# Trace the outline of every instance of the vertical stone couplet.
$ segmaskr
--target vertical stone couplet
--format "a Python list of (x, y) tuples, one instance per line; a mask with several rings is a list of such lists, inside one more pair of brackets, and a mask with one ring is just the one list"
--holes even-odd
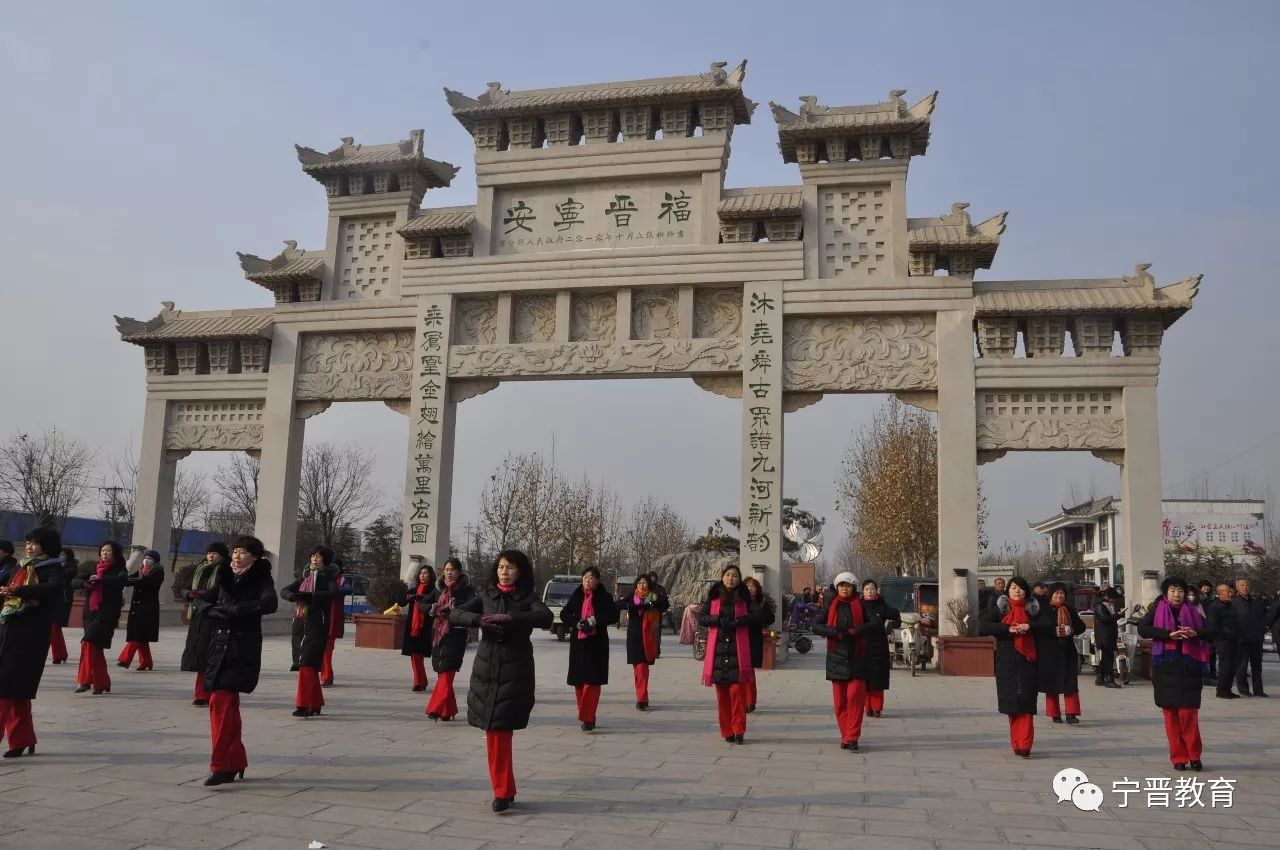
[(454, 297), (444, 294), (425, 298), (420, 302), (415, 324), (414, 377), (409, 411), (410, 423), (402, 545), (402, 574), (407, 581), (415, 567), (410, 558), (417, 555), (437, 569), (449, 556), (450, 508), (456, 404), (449, 400), (448, 363)]
[(937, 315), (938, 385), (938, 524), (939, 634), (951, 635), (957, 632), (947, 620), (947, 604), (957, 593), (956, 569), (968, 570), (968, 598), (971, 625), (977, 618), (976, 582), (978, 509), (975, 394), (976, 390), (972, 337), (973, 317), (966, 311), (939, 311)]
[(783, 353), (782, 348), (783, 288), (781, 282), (747, 283), (743, 295), (743, 391), (741, 533), (740, 562), (744, 577), (757, 573), (765, 589), (774, 599), (781, 600), (783, 464)]
[[(165, 436), (168, 404), (167, 400), (148, 397), (145, 403), (142, 439), (139, 462), (132, 542), (157, 549), (167, 561), (171, 544), (172, 501), (177, 462), (165, 448)], [(165, 570), (166, 587), (171, 585), (172, 570)], [(173, 596), (161, 593), (161, 604)]]
[(255, 536), (261, 540), (273, 559), (278, 583), (287, 584), (294, 571), (300, 477), (305, 427), (303, 419), (299, 418), (294, 399), (299, 343), (297, 330), (277, 326), (274, 332), (265, 402), (262, 415), (263, 430)]
[(1125, 426), (1125, 447), (1121, 478), (1122, 520), (1121, 546), (1119, 562), (1124, 565), (1125, 602), (1131, 607), (1134, 603), (1148, 604), (1153, 597), (1144, 597), (1142, 583), (1144, 571), (1154, 571), (1163, 577), (1163, 522), (1157, 398), (1156, 387), (1128, 387), (1124, 388), (1122, 401)]

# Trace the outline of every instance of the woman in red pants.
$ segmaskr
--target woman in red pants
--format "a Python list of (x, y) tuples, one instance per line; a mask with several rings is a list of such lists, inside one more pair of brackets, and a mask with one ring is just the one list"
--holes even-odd
[(482, 638), (474, 660), (467, 701), (469, 725), (485, 731), (488, 762), (494, 797), (491, 806), (495, 813), (510, 808), (516, 794), (512, 756), (512, 733), (527, 727), (534, 703), (535, 673), (531, 634), (534, 629), (549, 629), (554, 619), (550, 611), (536, 596), (532, 567), (526, 555), (520, 551), (508, 550), (499, 554), (493, 565), (489, 586), (464, 605), (455, 605), (450, 616), (450, 625), (481, 629)]
[(1151, 650), (1154, 702), (1162, 709), (1171, 762), (1175, 770), (1202, 770), (1202, 741), (1198, 724), (1203, 679), (1207, 673), (1212, 634), (1195, 605), (1186, 602), (1186, 586), (1182, 579), (1171, 577), (1162, 582), (1163, 596), (1152, 604), (1138, 627), (1139, 636), (1152, 640)]
[(879, 619), (885, 628), (868, 632), (866, 645), (867, 659), (867, 695), (865, 715), (872, 717), (881, 717), (884, 708), (885, 692), (889, 689), (892, 658), (889, 646), (887, 627), (899, 621), (901, 615), (899, 611), (888, 604), (879, 592), (878, 584), (873, 580), (865, 580), (862, 585), (861, 603), (864, 613)]
[(656, 593), (646, 576), (638, 576), (635, 582), (632, 593), (616, 601), (615, 606), (617, 613), (628, 612), (626, 647), (627, 651), (627, 663), (632, 665), (636, 696), (636, 709), (643, 711), (649, 708), (648, 686), (650, 669), (658, 657), (661, 614), (670, 608), (668, 597)]
[(335, 573), (332, 567), (333, 550), (322, 544), (312, 549), (303, 578), (286, 586), (279, 594), (295, 606), (292, 628), (293, 667), (298, 673), (294, 717), (306, 718), (320, 714), (325, 703), (320, 684), (320, 675), (325, 647), (328, 640), (331, 603), (337, 593)]
[(128, 669), (136, 653), (140, 656), (138, 671), (148, 671), (153, 669), (153, 661), (150, 644), (159, 641), (159, 596), (164, 574), (159, 552), (155, 550), (147, 550), (144, 554), (142, 563), (138, 571), (129, 575), (125, 584), (133, 588), (126, 630), (126, 643), (117, 661), (118, 666)]
[(51, 617), (51, 662), (56, 665), (66, 663), (69, 659), (69, 654), (65, 639), (64, 630), (68, 625), (74, 593), (71, 586), (71, 582), (79, 572), (80, 566), (73, 550), (69, 547), (62, 547), (59, 556), (61, 562), (63, 597), (58, 601), (57, 613)]
[(345, 622), (344, 597), (351, 594), (351, 588), (344, 576), (344, 566), (340, 558), (334, 560), (336, 595), (330, 605), (330, 611), (327, 641), (325, 647), (321, 671), (321, 687), (331, 687), (334, 683), (333, 655), (337, 640), (345, 636)]
[(1016, 575), (1008, 582), (1006, 594), (999, 597), (980, 620), (980, 634), (996, 637), (995, 670), (998, 711), (1008, 717), (1011, 746), (1015, 755), (1029, 759), (1034, 740), (1034, 717), (1037, 711), (1038, 695), (1037, 637), (1051, 629), (1047, 621), (1041, 618), (1039, 601), (1031, 597), (1028, 581)]
[(1074, 637), (1084, 633), (1086, 626), (1068, 600), (1066, 584), (1056, 581), (1048, 587), (1047, 595), (1049, 604), (1042, 607), (1040, 617), (1047, 622), (1045, 632), (1037, 636), (1037, 659), (1039, 691), (1046, 695), (1046, 714), (1056, 724), (1064, 723), (1061, 699), (1065, 699), (1065, 724), (1078, 725), (1081, 708), (1078, 679), (1080, 660)]
[(246, 536), (237, 539), (232, 547), (230, 563), (219, 566), (215, 585), (206, 598), (210, 605), (205, 614), (212, 624), (204, 682), (210, 691), (209, 708), (212, 749), (209, 777), (203, 783), (207, 786), (217, 786), (243, 777), (248, 764), (246, 751), (243, 745), (240, 694), (254, 692), (260, 676), (262, 643), (261, 618), (277, 611), (278, 602), (269, 561), (264, 558), (264, 546), (257, 538)]
[[(772, 597), (765, 593), (762, 584), (753, 576), (749, 576), (743, 581), (750, 595), (752, 611), (758, 622), (758, 626), (748, 630), (748, 635), (753, 669), (760, 670), (763, 666), (764, 630), (773, 624), (776, 617), (777, 607)], [(746, 713), (754, 713), (757, 705), (757, 684), (754, 678), (747, 687), (747, 700)]]
[(609, 639), (607, 627), (619, 621), (619, 614), (613, 597), (601, 584), (599, 570), (593, 566), (583, 570), (581, 586), (575, 590), (561, 612), (561, 621), (570, 628), (570, 639), (567, 683), (574, 688), (578, 711), (578, 719), (584, 732), (593, 731), (596, 725), (596, 713), (602, 686), (608, 684), (609, 660)]
[(842, 572), (835, 577), (835, 591), (814, 626), (814, 633), (827, 638), (826, 679), (832, 682), (834, 712), (841, 737), (841, 749), (858, 752), (867, 691), (869, 637), (878, 630), (883, 632), (883, 620), (865, 609), (856, 591), (856, 579), (850, 572)]
[(429, 610), (436, 597), (436, 579), (431, 566), (424, 564), (419, 568), (416, 583), (410, 586), (403, 603), (407, 607), (402, 640), (402, 655), (410, 657), (413, 677), (412, 692), (422, 692), (427, 689), (429, 682), (424, 662), (431, 654), (433, 623)]
[(121, 546), (115, 541), (107, 541), (100, 545), (98, 562), (93, 569), (76, 577), (72, 583), (74, 588), (83, 590), (85, 601), (83, 616), (84, 631), (82, 639), (76, 693), (92, 690), (95, 695), (110, 692), (111, 684), (105, 659), (105, 650), (110, 648), (123, 605), (123, 591), (128, 575)]
[(34, 754), (37, 741), (30, 704), (36, 696), (50, 646), (51, 621), (57, 612), (62, 595), (62, 570), (58, 555), (61, 543), (57, 532), (48, 528), (37, 528), (26, 536), (23, 559), (17, 564), (8, 566), (5, 583), (0, 588), (0, 734), (9, 743), (3, 758), (12, 758)]
[(720, 582), (712, 587), (699, 615), (700, 625), (708, 627), (707, 650), (703, 666), (702, 685), (714, 687), (716, 695), (720, 732), (726, 743), (744, 744), (748, 690), (755, 677), (751, 659), (748, 630), (757, 627), (758, 614), (753, 614), (749, 594), (742, 582), (739, 568), (735, 563), (724, 567)]
[(204, 683), (208, 645), (212, 630), (212, 622), (205, 615), (209, 607), (207, 597), (216, 584), (219, 569), (230, 562), (230, 554), (225, 544), (215, 541), (207, 546), (206, 561), (194, 570), (191, 587), (186, 596), (188, 607), (188, 631), (180, 666), (182, 671), (196, 673), (192, 704), (196, 706), (208, 706), (210, 695)]
[(436, 588), (436, 600), (429, 610), (432, 633), (431, 653), (433, 670), (437, 673), (436, 684), (425, 710), (427, 716), (434, 720), (450, 721), (459, 713), (453, 684), (455, 676), (462, 666), (468, 641), (468, 628), (450, 624), (450, 616), (456, 607), (464, 606), (475, 597), (476, 591), (464, 571), (462, 562), (456, 558), (450, 558), (443, 564)]

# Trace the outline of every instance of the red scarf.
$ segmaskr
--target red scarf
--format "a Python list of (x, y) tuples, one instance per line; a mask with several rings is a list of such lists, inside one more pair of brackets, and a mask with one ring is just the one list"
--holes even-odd
[[(1026, 599), (1016, 600), (1009, 598), (1010, 610), (1000, 621), (1007, 625), (1022, 624), (1029, 624), (1030, 621), (1025, 609)], [(1013, 636), (1014, 649), (1028, 661), (1032, 662), (1036, 661), (1036, 646), (1035, 641), (1030, 631), (1025, 633)]]
[(103, 599), (104, 591), (102, 580), (105, 574), (112, 565), (112, 561), (99, 561), (95, 568), (95, 576), (97, 580), (89, 594), (88, 605), (90, 612), (96, 612), (100, 607)]
[[(299, 593), (313, 593), (316, 581), (316, 574), (318, 570), (309, 566), (308, 570), (299, 587)], [(301, 601), (295, 602), (295, 618), (301, 619), (306, 617), (308, 609), (308, 604)]]
[(452, 605), (452, 596), (454, 585), (446, 580), (437, 599), (436, 608), (437, 612), (432, 629), (433, 644), (439, 644), (450, 628), (449, 619), (449, 612)]
[[(828, 609), (827, 625), (834, 628), (838, 626), (839, 616), (839, 606), (848, 605), (850, 612), (853, 628), (863, 624), (865, 620), (861, 604), (855, 595), (846, 600), (837, 595)], [(858, 656), (865, 655), (866, 650), (865, 641), (860, 638), (854, 641), (854, 654)], [(830, 653), (835, 650), (842, 635), (835, 638), (828, 638), (827, 648)]]
[(511, 595), (516, 589), (516, 585), (507, 585), (497, 584), (496, 586), (499, 592), (506, 595)]
[[(422, 629), (425, 624), (426, 616), (422, 609), (419, 599), (415, 598), (412, 603), (411, 620), (411, 636), (416, 638), (420, 636)], [(427, 584), (420, 582), (417, 586), (415, 592), (415, 597), (424, 595), (429, 588)]]
[(594, 616), (594, 590), (588, 592), (584, 587), (584, 597), (581, 610), (580, 619), (586, 620)]
[(1071, 624), (1070, 614), (1065, 602), (1061, 603), (1050, 603), (1056, 610), (1056, 625), (1060, 627), (1065, 626), (1069, 627)]

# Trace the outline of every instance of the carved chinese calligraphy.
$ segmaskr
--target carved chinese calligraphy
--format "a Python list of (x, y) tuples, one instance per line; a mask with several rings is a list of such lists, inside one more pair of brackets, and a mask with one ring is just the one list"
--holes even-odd
[(789, 318), (784, 322), (785, 386), (787, 390), (840, 391), (874, 391), (933, 388), (937, 386), (937, 348), (933, 316), (852, 316), (809, 318)]
[(403, 541), (407, 552), (411, 549), (431, 559), (437, 558), (442, 550), (447, 552), (449, 495), (447, 478), (442, 482), (442, 476), (450, 475), (454, 402), (449, 398), (447, 378), (451, 305), (449, 296), (440, 296), (420, 304), (414, 348), (413, 389), (409, 408), (410, 426), (410, 442), (406, 486), (405, 531)]
[(297, 399), (377, 400), (408, 397), (412, 361), (413, 335), (411, 331), (371, 331), (334, 334), (305, 334), (301, 338), (296, 394)]
[(743, 567), (760, 574), (779, 569), (781, 561), (782, 456), (784, 395), (783, 390), (783, 327), (782, 284), (748, 284), (743, 294), (743, 331), (742, 396), (744, 411), (742, 445), (743, 466), (742, 493)]

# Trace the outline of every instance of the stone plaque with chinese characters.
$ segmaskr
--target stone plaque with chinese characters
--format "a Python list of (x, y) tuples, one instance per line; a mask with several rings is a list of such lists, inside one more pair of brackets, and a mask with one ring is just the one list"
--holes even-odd
[(495, 195), (493, 228), (494, 254), (502, 255), (605, 248), (620, 249), (694, 242), (702, 201), (698, 184), (684, 179), (622, 183), (602, 182), (500, 190)]
[(783, 418), (782, 285), (778, 283), (750, 283), (744, 289), (743, 326), (742, 402), (744, 407), (742, 442), (742, 564), (745, 574), (759, 574), (768, 592), (778, 595), (782, 547), (781, 537), (783, 484), (782, 476)]

